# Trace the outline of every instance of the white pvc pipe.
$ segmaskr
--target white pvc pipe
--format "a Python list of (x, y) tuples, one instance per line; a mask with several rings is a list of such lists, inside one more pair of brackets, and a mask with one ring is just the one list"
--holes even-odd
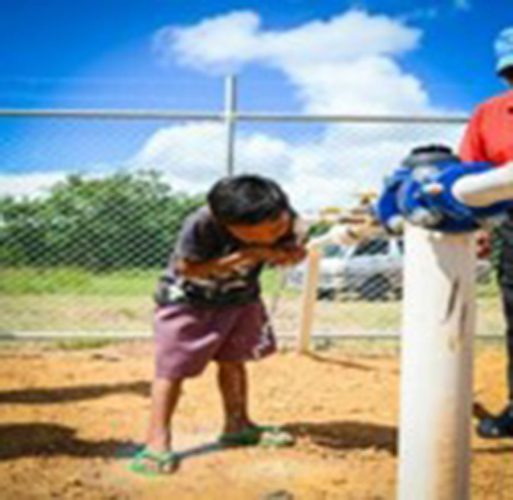
[(312, 249), (320, 249), (330, 244), (335, 244), (346, 245), (353, 244), (361, 238), (352, 230), (350, 225), (339, 224), (332, 226), (328, 232), (318, 237), (314, 238), (307, 243), (307, 248)]
[(305, 280), (303, 284), (303, 292), (301, 302), (300, 324), (298, 344), (297, 348), (299, 352), (304, 353), (308, 352), (310, 345), (314, 316), (315, 305), (317, 298), (317, 291), (320, 263), (322, 249), (327, 245), (335, 243), (343, 245), (355, 243), (360, 238), (353, 232), (352, 232), (349, 225), (339, 224), (334, 226), (326, 233), (309, 241), (307, 245), (308, 253), (305, 265)]
[(399, 477), (398, 500), (465, 500), (469, 498), (470, 438), (472, 395), (472, 342), (475, 325), (475, 301), (474, 296), (475, 264), (474, 237), (472, 233), (460, 234), (443, 234), (408, 225), (406, 229), (401, 367), (401, 388), (399, 454)]
[(472, 207), (481, 207), (488, 206), (501, 201), (513, 200), (513, 163), (509, 163), (500, 168), (493, 169), (488, 172), (480, 174), (473, 174), (462, 177), (455, 183), (452, 189), (453, 195), (461, 202)]
[(314, 312), (317, 295), (317, 290), (320, 262), (321, 255), (318, 249), (309, 249), (306, 261), (306, 271), (305, 280), (303, 284), (303, 292), (301, 301), (302, 305), (300, 320), (300, 325), (298, 345), (298, 352), (305, 353), (309, 351), (310, 342), (314, 316)]

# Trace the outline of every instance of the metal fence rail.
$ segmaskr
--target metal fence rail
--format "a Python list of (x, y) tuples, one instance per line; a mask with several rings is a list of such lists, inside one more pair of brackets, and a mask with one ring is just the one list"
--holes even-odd
[[(32, 109), (0, 108), (0, 118), (69, 118), (84, 119), (91, 118), (95, 119), (146, 120), (215, 121), (223, 123), (226, 119), (226, 113), (218, 112), (209, 112), (158, 110), (91, 109)], [(379, 123), (383, 124), (404, 123), (409, 124), (413, 123), (426, 124), (465, 124), (469, 117), (461, 116), (427, 115), (423, 116), (405, 115), (367, 115), (333, 114), (293, 114), (266, 112), (254, 112), (234, 111), (231, 118), (236, 122), (262, 122), (329, 123)]]

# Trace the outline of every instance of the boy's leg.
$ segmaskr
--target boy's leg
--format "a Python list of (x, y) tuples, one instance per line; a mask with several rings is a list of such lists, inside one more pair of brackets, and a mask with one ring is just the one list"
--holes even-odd
[[(168, 452), (171, 447), (171, 433), (170, 424), (180, 396), (183, 379), (169, 380), (161, 378), (155, 378), (152, 383), (151, 398), (151, 410), (149, 423), (146, 436), (146, 450), (156, 453)], [(163, 467), (154, 460), (147, 458), (145, 466), (151, 470), (155, 469), (156, 472), (170, 472), (176, 465), (172, 463), (168, 463)], [(165, 470), (167, 466), (170, 470)]]
[(215, 358), (219, 364), (219, 384), (222, 396), (225, 414), (225, 428), (220, 440), (224, 445), (230, 446), (253, 445), (258, 444), (275, 447), (290, 446), (295, 442), (293, 436), (278, 427), (256, 425), (248, 416), (248, 386), (245, 361), (260, 359), (273, 353), (276, 349), (275, 339), (264, 308), (260, 302), (255, 302), (240, 308), (239, 313), (239, 320), (235, 325), (216, 354)]
[(267, 315), (263, 304), (259, 301), (238, 307), (237, 319), (223, 343), (217, 352), (215, 358), (219, 365), (218, 381), (222, 396), (225, 415), (225, 433), (233, 433), (249, 427), (257, 427), (248, 416), (248, 385), (246, 372), (245, 361), (264, 357), (274, 352), (276, 348), (273, 332), (268, 322)]
[(155, 343), (155, 374), (152, 386), (151, 397), (152, 401), (150, 421), (146, 440), (147, 448), (156, 452), (161, 452), (169, 449), (171, 439), (169, 425), (180, 395), (181, 387), (184, 379), (198, 375), (202, 372), (215, 351), (219, 342), (218, 335), (213, 328), (214, 312), (204, 309), (198, 309), (185, 304), (175, 304), (169, 306), (157, 308), (154, 319)]
[(225, 416), (224, 433), (230, 433), (237, 432), (249, 426), (254, 425), (249, 418), (248, 413), (248, 386), (246, 370), (245, 366), (243, 362), (219, 362), (218, 381), (222, 397), (224, 412)]
[(171, 437), (170, 424), (179, 398), (183, 379), (201, 374), (208, 362), (212, 359), (222, 340), (223, 328), (230, 329), (237, 316), (233, 314), (223, 316), (221, 323), (217, 321), (218, 311), (212, 308), (198, 309), (186, 304), (176, 304), (156, 309), (154, 319), (155, 343), (155, 376), (152, 386), (150, 419), (146, 439), (146, 447), (135, 456), (130, 468), (136, 472), (170, 472), (177, 467), (177, 459), (171, 450)]
[(278, 427), (270, 426), (258, 426), (248, 417), (248, 394), (246, 368), (243, 362), (219, 362), (219, 381), (225, 413), (225, 425), (220, 440), (224, 445), (235, 446), (260, 444), (265, 446), (276, 447), (290, 446), (294, 444), (294, 436)]

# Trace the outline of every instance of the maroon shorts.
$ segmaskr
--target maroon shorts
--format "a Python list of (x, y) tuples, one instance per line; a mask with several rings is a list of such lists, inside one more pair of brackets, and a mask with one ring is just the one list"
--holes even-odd
[(263, 304), (259, 300), (248, 304), (222, 307), (197, 307), (187, 304), (176, 304), (159, 307), (155, 310), (154, 322), (156, 369), (156, 376), (160, 378), (173, 379), (198, 376), (203, 370), (210, 360), (222, 362), (241, 362), (258, 359), (267, 356), (276, 350), (275, 337)]

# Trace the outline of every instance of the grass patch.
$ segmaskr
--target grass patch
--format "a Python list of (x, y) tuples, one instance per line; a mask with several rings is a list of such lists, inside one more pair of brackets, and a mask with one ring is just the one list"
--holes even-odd
[[(91, 273), (80, 269), (68, 268), (42, 269), (26, 268), (0, 269), (0, 335), (15, 331), (74, 332), (78, 335), (89, 332), (150, 332), (153, 306), (152, 292), (160, 270), (129, 270), (106, 273)], [(315, 308), (314, 330), (323, 333), (365, 335), (400, 331), (401, 301), (371, 302), (359, 300), (347, 301), (319, 301)], [(267, 269), (262, 274), (261, 280), (264, 299), (269, 307), (278, 293), (279, 297), (276, 313), (272, 316), (276, 331), (283, 335), (297, 335), (301, 311), (300, 290), (282, 288), (282, 273), (274, 269)], [(503, 334), (504, 323), (495, 280), (478, 285), (478, 334)]]
[(73, 295), (98, 295), (103, 296), (107, 295), (128, 296), (151, 294), (160, 270), (127, 270), (105, 273), (94, 273), (78, 268), (2, 268), (0, 272), (0, 293), (4, 295), (58, 295), (62, 294)]
[[(59, 267), (61, 268), (0, 268), (0, 294), (5, 295), (77, 295), (120, 296), (151, 296), (158, 278), (163, 270), (157, 269), (142, 270), (138, 269), (99, 273), (95, 273), (78, 268)], [(262, 287), (265, 293), (275, 293), (281, 288), (282, 280), (281, 273), (274, 269), (267, 269), (262, 273), (261, 280)]]
[(55, 342), (54, 347), (60, 350), (70, 351), (71, 350), (82, 350), (97, 349), (105, 347), (113, 343), (112, 341), (105, 339), (91, 339), (84, 338), (80, 339), (69, 339)]

